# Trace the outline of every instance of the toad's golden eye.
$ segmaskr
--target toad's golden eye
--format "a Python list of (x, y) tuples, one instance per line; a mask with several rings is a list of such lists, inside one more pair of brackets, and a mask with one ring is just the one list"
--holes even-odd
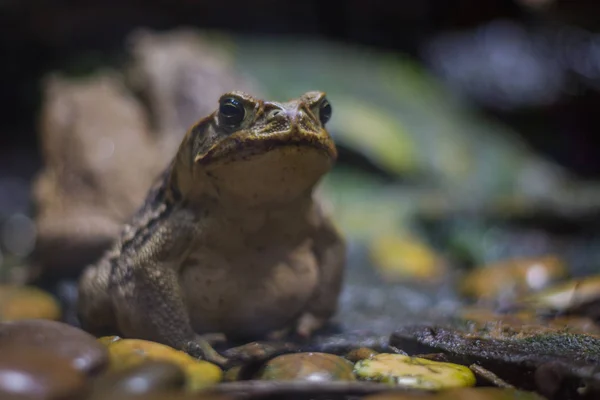
[(225, 126), (233, 127), (237, 125), (243, 121), (245, 115), (245, 111), (244, 107), (239, 100), (233, 97), (227, 97), (220, 100), (219, 115), (220, 120)]
[(320, 105), (319, 110), (319, 117), (320, 121), (323, 125), (327, 123), (330, 119), (332, 114), (332, 108), (328, 100), (324, 98)]

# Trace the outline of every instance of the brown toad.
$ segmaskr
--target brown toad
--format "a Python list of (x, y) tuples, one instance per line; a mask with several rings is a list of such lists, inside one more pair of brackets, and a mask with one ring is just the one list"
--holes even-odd
[(40, 141), (44, 167), (33, 183), (33, 196), (36, 207), (36, 225), (38, 234), (35, 254), (36, 262), (43, 269), (34, 272), (58, 276), (79, 274), (83, 266), (96, 260), (108, 249), (119, 233), (120, 227), (137, 209), (157, 176), (171, 160), (160, 154), (152, 136), (145, 111), (141, 103), (129, 93), (120, 76), (115, 71), (100, 71), (86, 78), (72, 78), (57, 74), (49, 77), (44, 83), (44, 103), (40, 120)]
[(296, 100), (284, 103), (262, 101), (241, 92), (231, 92), (220, 97), (218, 110), (194, 125), (186, 134), (174, 159), (130, 223), (126, 225), (114, 246), (100, 261), (86, 269), (80, 281), (79, 315), (84, 327), (93, 332), (117, 331), (121, 335), (160, 342), (219, 363), (224, 361), (211, 347), (202, 335), (223, 334), (229, 339), (246, 340), (279, 335), (289, 329), (306, 337), (326, 323), (336, 310), (344, 273), (345, 244), (313, 195), (315, 185), (332, 167), (338, 152), (324, 125), (331, 117), (331, 107), (323, 92), (309, 92)]

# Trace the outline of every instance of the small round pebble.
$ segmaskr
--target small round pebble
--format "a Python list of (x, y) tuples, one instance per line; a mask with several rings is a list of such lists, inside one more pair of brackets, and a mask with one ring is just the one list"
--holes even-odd
[(187, 378), (187, 386), (188, 390), (199, 390), (217, 383), (221, 381), (223, 373), (219, 367), (209, 362), (202, 360), (197, 360), (186, 353), (165, 345), (155, 342), (138, 339), (123, 339), (112, 342), (107, 346), (110, 356), (110, 370), (116, 371), (138, 365), (150, 360), (171, 362), (181, 367)]
[(61, 316), (61, 309), (59, 303), (53, 296), (46, 292), (35, 287), (29, 286), (5, 285), (0, 285), (0, 321), (11, 321), (27, 319), (38, 319), (59, 320)]
[(411, 280), (416, 280), (424, 282), (436, 282), (444, 275), (447, 269), (446, 263), (442, 257), (435, 252), (435, 250), (425, 243), (413, 237), (383, 234), (373, 241), (370, 247), (370, 256), (377, 270), (387, 282), (393, 282)]
[(354, 363), (360, 360), (367, 359), (369, 359), (380, 353), (372, 349), (364, 347), (354, 349), (347, 353), (345, 357), (350, 361)]
[(341, 357), (331, 354), (311, 352), (312, 353), (299, 353), (282, 355), (274, 358), (267, 363), (260, 374), (260, 379), (265, 380), (272, 380), (283, 381), (287, 380), (316, 381), (352, 381), (356, 379), (352, 370), (353, 364)]
[(467, 387), (475, 385), (476, 379), (472, 371), (464, 366), (450, 363), (440, 362), (397, 354), (378, 354), (372, 358), (359, 361), (355, 364), (354, 371), (359, 378), (365, 380), (371, 380), (414, 389), (437, 390), (460, 387)]
[(518, 305), (528, 309), (541, 310), (548, 310), (566, 312), (570, 311), (587, 303), (597, 302), (600, 298), (600, 274), (563, 282), (547, 288), (535, 294), (523, 297), (518, 300)]
[(223, 395), (211, 394), (190, 393), (181, 391), (173, 391), (171, 392), (167, 392), (143, 394), (136, 394), (112, 396), (112, 395), (101, 397), (94, 397), (93, 400), (236, 400), (236, 398)]
[(542, 257), (509, 259), (475, 269), (467, 275), (461, 283), (460, 290), (463, 295), (485, 301), (511, 301), (515, 298), (544, 288), (567, 275), (567, 268), (562, 260), (555, 256), (548, 255)]
[(81, 399), (87, 392), (86, 380), (84, 374), (74, 368), (69, 361), (41, 348), (24, 346), (16, 346), (9, 348), (1, 348), (0, 353), (0, 399), (35, 399), (54, 400)]
[(94, 398), (106, 396), (115, 396), (127, 394), (144, 394), (148, 393), (161, 392), (183, 388), (186, 382), (186, 375), (180, 367), (172, 363), (161, 361), (148, 361), (142, 364), (118, 371), (111, 371), (100, 377), (94, 381)]
[(89, 374), (101, 371), (108, 364), (108, 353), (105, 346), (99, 343), (95, 337), (82, 330), (61, 322), (38, 319), (32, 319), (0, 323), (0, 353), (6, 348), (18, 347), (24, 345), (31, 346), (49, 351), (68, 360), (74, 368)]

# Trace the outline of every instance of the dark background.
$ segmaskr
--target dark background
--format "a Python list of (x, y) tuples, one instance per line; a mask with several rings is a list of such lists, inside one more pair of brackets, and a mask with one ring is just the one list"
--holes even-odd
[[(173, 0), (118, 1), (0, 0), (0, 103), (2, 112), (0, 122), (0, 174), (12, 167), (19, 168), (18, 174), (26, 178), (35, 172), (37, 155), (35, 126), (39, 97), (39, 80), (49, 70), (68, 67), (74, 56), (88, 55), (90, 59), (120, 48), (122, 40), (131, 29), (141, 26), (166, 29), (182, 25), (257, 34), (306, 34), (404, 52), (422, 60), (434, 72), (439, 72), (431, 62), (431, 54), (426, 51), (431, 42), (454, 32), (462, 32), (465, 39), (477, 36), (477, 30), (497, 21), (513, 21), (528, 34), (516, 41), (528, 41), (531, 34), (546, 44), (547, 65), (555, 65), (557, 54), (565, 54), (570, 45), (561, 41), (563, 30), (583, 33), (583, 41), (593, 38), (600, 22), (600, 2), (589, 1), (525, 0), (429, 0), (396, 2), (380, 0), (323, 1), (286, 2), (270, 0), (237, 1)], [(489, 89), (477, 94), (446, 77), (452, 87), (468, 96), (483, 111), (514, 127), (532, 146), (584, 178), (597, 178), (600, 174), (600, 159), (593, 141), (600, 126), (599, 79), (593, 74), (584, 75), (570, 67), (582, 60), (562, 60), (563, 75), (567, 79), (559, 94), (546, 101), (524, 100), (515, 105), (494, 98), (494, 93), (508, 84), (501, 79), (511, 79), (511, 74), (487, 76), (485, 68), (468, 81), (469, 86)], [(477, 68), (477, 58), (448, 58), (451, 69)], [(471, 50), (467, 39), (459, 52), (468, 55)], [(600, 78), (600, 55), (592, 69)], [(567, 55), (572, 58), (594, 57), (580, 53)], [(600, 54), (600, 39), (596, 46)], [(20, 162), (26, 156), (30, 162)]]

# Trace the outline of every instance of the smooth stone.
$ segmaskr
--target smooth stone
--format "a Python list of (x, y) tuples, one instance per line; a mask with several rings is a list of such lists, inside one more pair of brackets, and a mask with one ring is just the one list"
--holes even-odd
[(476, 379), (472, 371), (463, 365), (434, 361), (422, 358), (413, 357), (397, 354), (389, 354), (381, 353), (372, 358), (359, 361), (355, 364), (354, 371), (358, 378), (364, 380), (370, 380), (413, 389), (438, 390), (461, 387), (467, 387), (475, 385)]
[(84, 398), (87, 391), (87, 383), (84, 374), (73, 367), (72, 363), (52, 352), (37, 347), (17, 346), (0, 349), (0, 399), (19, 399), (72, 400)]
[(354, 363), (360, 360), (367, 359), (369, 359), (373, 357), (378, 354), (380, 354), (378, 352), (372, 349), (364, 347), (354, 349), (347, 353), (345, 357), (345, 358)]
[(411, 236), (401, 236), (394, 234), (384, 234), (374, 239), (370, 246), (370, 258), (372, 259), (377, 271), (383, 278), (387, 282), (399, 282), (412, 280), (428, 283), (436, 283), (445, 275), (448, 269), (446, 261), (432, 248), (427, 244)]
[(207, 361), (195, 359), (186, 353), (165, 345), (155, 342), (138, 339), (122, 339), (109, 343), (107, 347), (110, 355), (110, 371), (116, 371), (121, 370), (150, 361), (162, 361), (174, 363), (180, 367), (184, 372), (187, 378), (187, 389), (191, 391), (196, 391), (215, 384), (222, 380), (223, 372), (219, 367)]
[(38, 319), (59, 320), (61, 316), (61, 309), (57, 300), (50, 294), (40, 289), (30, 286), (4, 285), (0, 285), (0, 321), (13, 321), (27, 319)]
[(274, 358), (267, 363), (259, 375), (259, 379), (266, 380), (273, 380), (282, 381), (286, 380), (317, 381), (352, 381), (356, 380), (352, 370), (353, 364), (341, 357), (332, 354), (311, 352), (312, 353), (299, 353), (282, 355)]
[(484, 301), (491, 302), (496, 300), (502, 302), (511, 301), (518, 297), (538, 291), (567, 276), (568, 271), (563, 261), (555, 256), (549, 255), (535, 258), (518, 258), (505, 260), (478, 268), (466, 275), (460, 286), (460, 290), (463, 295)]
[(544, 398), (534, 392), (530, 392), (513, 389), (509, 389), (490, 387), (480, 387), (476, 388), (471, 388), (451, 389), (435, 394), (423, 396), (400, 393), (383, 393), (364, 397), (363, 400), (417, 400), (421, 399), (432, 400), (515, 400), (544, 400)]
[(167, 392), (143, 394), (138, 394), (110, 396), (95, 398), (92, 400), (236, 400), (236, 398), (224, 395), (195, 393), (188, 393), (180, 391), (173, 391), (171, 392)]
[(142, 364), (118, 371), (112, 371), (107, 373), (95, 380), (93, 385), (94, 399), (98, 397), (161, 392), (184, 388), (186, 381), (186, 376), (183, 370), (177, 365), (173, 363), (160, 361), (149, 361)]
[(68, 360), (75, 369), (91, 374), (101, 371), (108, 364), (108, 352), (105, 346), (98, 342), (95, 337), (75, 327), (60, 322), (38, 319), (34, 319), (0, 323), (0, 353), (6, 348), (25, 346), (31, 346), (49, 351)]
[(588, 304), (597, 304), (600, 300), (600, 274), (575, 279), (557, 284), (529, 296), (524, 296), (517, 300), (517, 305), (522, 308), (540, 311), (544, 310), (567, 313), (575, 313), (576, 309)]
[(97, 339), (98, 341), (99, 342), (106, 346), (110, 345), (110, 344), (119, 340), (121, 340), (121, 337), (113, 335), (114, 336), (104, 336)]

